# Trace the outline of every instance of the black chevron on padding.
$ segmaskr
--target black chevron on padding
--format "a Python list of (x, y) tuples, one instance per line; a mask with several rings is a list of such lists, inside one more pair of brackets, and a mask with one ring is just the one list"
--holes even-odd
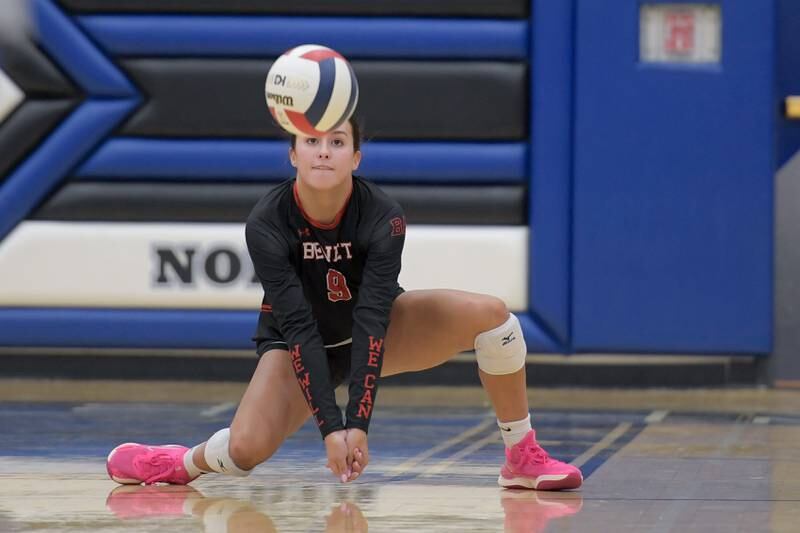
[(62, 5), (69, 10), (84, 13), (89, 12), (122, 13), (185, 13), (230, 14), (239, 13), (293, 15), (357, 15), (380, 16), (431, 16), (523, 18), (528, 16), (530, 0), (293, 0), (105, 0), (59, 0)]
[[(365, 133), (368, 138), (378, 139), (485, 140), (492, 141), (525, 139), (527, 135), (528, 83), (526, 63), (519, 62), (481, 61), (425, 61), (355, 60), (352, 64), (359, 80), (360, 96), (356, 116), (365, 117)], [(281, 138), (285, 136), (270, 119), (264, 100), (263, 88), (265, 75), (272, 63), (270, 59), (171, 58), (124, 59), (122, 66), (149, 98), (122, 128), (121, 135), (157, 137), (254, 137)]]
[[(37, 211), (33, 218), (40, 220), (79, 221), (169, 222), (243, 222), (256, 202), (275, 185), (267, 183), (249, 183), (91, 182), (72, 181), (66, 184)], [(410, 224), (502, 225), (526, 225), (527, 188), (523, 185), (501, 186), (462, 186), (380, 185), (381, 189), (400, 203)]]
[(0, 126), (0, 181), (27, 155), (35, 148), (38, 144), (73, 108), (77, 104), (77, 100), (27, 100), (20, 105)]
[(82, 97), (78, 89), (23, 32), (16, 32), (12, 34), (0, 35), (0, 55), (3, 71), (25, 94), (25, 99), (0, 125), (0, 182), (4, 181), (10, 171), (32, 151), (52, 129), (78, 105)]
[(25, 92), (27, 98), (76, 98), (80, 93), (73, 83), (65, 76), (61, 72), (37, 46), (27, 38), (20, 38), (23, 34), (15, 34), (16, 39), (12, 40), (8, 37), (0, 36), (0, 55), (4, 72)]

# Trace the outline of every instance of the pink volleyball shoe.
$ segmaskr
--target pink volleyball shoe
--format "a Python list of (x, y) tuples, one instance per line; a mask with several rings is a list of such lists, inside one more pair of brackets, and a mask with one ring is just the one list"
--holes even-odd
[(574, 489), (581, 486), (583, 478), (579, 469), (573, 466), (551, 458), (545, 450), (536, 443), (535, 431), (531, 430), (521, 441), (512, 447), (505, 450), (506, 461), (502, 468), (498, 481), (500, 486), (508, 488), (524, 488), (540, 490), (551, 490)]
[(158, 482), (182, 485), (189, 483), (195, 478), (189, 476), (183, 464), (183, 456), (190, 449), (183, 446), (175, 445), (151, 446), (133, 443), (125, 443), (113, 449), (107, 459), (107, 470), (111, 479), (121, 484), (141, 484), (150, 485)]

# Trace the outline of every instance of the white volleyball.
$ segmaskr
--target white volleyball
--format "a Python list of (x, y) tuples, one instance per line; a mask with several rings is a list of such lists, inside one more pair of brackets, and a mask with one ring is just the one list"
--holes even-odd
[(290, 49), (279, 57), (273, 64), (268, 73), (265, 86), (266, 101), (271, 114), (280, 127), (293, 134), (311, 136), (319, 136), (334, 129), (349, 119), (357, 105), (359, 92), (357, 79), (349, 62), (336, 51), (321, 45), (307, 44)]

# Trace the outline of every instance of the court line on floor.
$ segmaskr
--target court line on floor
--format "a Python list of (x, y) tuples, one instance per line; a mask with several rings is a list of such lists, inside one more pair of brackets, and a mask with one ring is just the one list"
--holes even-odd
[(212, 417), (232, 409), (236, 407), (237, 404), (234, 402), (224, 402), (226, 403), (219, 404), (203, 410), (200, 414), (205, 417)]
[(477, 441), (454, 454), (444, 459), (438, 463), (427, 469), (422, 473), (420, 477), (432, 477), (442, 472), (458, 461), (491, 443), (496, 442), (500, 439), (500, 434), (494, 433)]
[(569, 463), (579, 468), (587, 462), (593, 457), (601, 452), (622, 436), (632, 427), (632, 423), (628, 422), (624, 422), (619, 424), (599, 441), (592, 446)]
[(480, 433), (495, 424), (495, 419), (492, 417), (483, 421), (479, 424), (429, 449), (424, 451), (389, 469), (384, 475), (391, 476), (398, 476), (409, 471), (432, 456), (457, 444), (475, 435)]
[(658, 423), (663, 421), (670, 412), (667, 410), (655, 410), (645, 417), (644, 422), (649, 424), (654, 423)]

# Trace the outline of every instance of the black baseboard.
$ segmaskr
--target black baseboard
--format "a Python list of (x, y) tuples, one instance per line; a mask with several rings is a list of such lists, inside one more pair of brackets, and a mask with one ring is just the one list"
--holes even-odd
[[(215, 381), (248, 382), (257, 364), (257, 357), (222, 357), (187, 355), (170, 356), (148, 355), (27, 355), (1, 354), (0, 359), (0, 378), (35, 378)], [(763, 377), (764, 359), (738, 358), (711, 358), (707, 364), (694, 359), (691, 363), (673, 362), (638, 364), (631, 362), (593, 364), (589, 362), (573, 363), (530, 361), (526, 365), (528, 385), (538, 387), (572, 386), (581, 387), (708, 387), (734, 385), (758, 385)], [(480, 385), (475, 362), (467, 358), (458, 359), (425, 371), (394, 376), (381, 380), (388, 385), (430, 385), (461, 386)]]

